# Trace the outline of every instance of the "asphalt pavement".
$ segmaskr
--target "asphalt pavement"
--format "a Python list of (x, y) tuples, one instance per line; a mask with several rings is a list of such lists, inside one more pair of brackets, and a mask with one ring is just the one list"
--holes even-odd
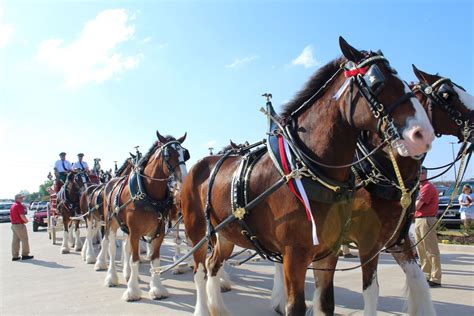
[[(93, 266), (85, 264), (81, 259), (80, 253), (72, 251), (68, 254), (60, 254), (60, 244), (53, 245), (45, 229), (41, 227), (39, 232), (33, 232), (29, 222), (28, 229), (31, 251), (34, 256), (32, 260), (11, 262), (11, 234), (10, 223), (0, 223), (0, 238), (2, 245), (0, 249), (0, 315), (141, 315), (145, 314), (162, 315), (192, 315), (195, 302), (195, 289), (191, 270), (181, 275), (174, 275), (170, 273), (163, 275), (163, 284), (171, 294), (168, 298), (158, 301), (151, 300), (148, 295), (149, 271), (149, 262), (140, 265), (140, 286), (142, 290), (142, 300), (130, 303), (120, 300), (127, 285), (121, 273), (122, 265), (118, 264), (120, 285), (113, 288), (104, 287), (105, 271), (95, 272)], [(442, 256), (443, 287), (431, 289), (432, 298), (438, 315), (474, 315), (474, 247), (441, 245)], [(233, 315), (278, 315), (270, 308), (270, 298), (273, 281), (273, 265), (268, 262), (259, 261), (246, 264), (240, 267), (228, 267), (227, 270), (234, 284), (232, 291), (223, 294), (227, 307)], [(379, 315), (404, 315), (404, 299), (402, 295), (404, 287), (404, 276), (402, 271), (390, 255), (381, 254), (378, 272), (380, 289), (379, 308)], [(360, 268), (356, 270), (336, 273), (335, 284), (336, 315), (363, 315), (363, 303)], [(310, 271), (306, 279), (306, 299), (309, 306), (314, 290), (314, 282)], [(164, 246), (162, 253), (162, 264), (169, 264), (171, 257), (171, 246)], [(358, 264), (358, 259), (340, 259), (338, 267), (350, 267)]]

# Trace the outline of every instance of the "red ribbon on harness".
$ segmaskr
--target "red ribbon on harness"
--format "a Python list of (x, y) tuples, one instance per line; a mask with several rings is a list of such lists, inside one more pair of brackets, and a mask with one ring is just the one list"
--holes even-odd
[[(284, 146), (284, 140), (282, 136), (278, 134), (279, 152), (282, 163), (283, 170), (285, 174), (290, 174), (291, 171), (287, 161)], [(309, 213), (310, 211), (307, 206), (303, 199), (298, 192), (294, 185), (292, 180), (291, 179), (288, 183), (290, 190), (298, 199), (303, 205), (305, 208), (308, 221), (312, 222), (311, 221), (311, 216)]]
[(344, 71), (344, 74), (346, 78), (352, 77), (358, 75), (358, 74), (365, 75), (367, 72), (369, 68), (370, 67), (364, 67), (362, 68), (356, 68), (349, 70)]

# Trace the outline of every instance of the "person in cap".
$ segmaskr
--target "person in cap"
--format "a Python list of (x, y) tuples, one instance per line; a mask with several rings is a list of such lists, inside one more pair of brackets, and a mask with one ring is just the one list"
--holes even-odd
[(86, 161), (83, 160), (84, 154), (82, 153), (80, 153), (76, 156), (78, 156), (78, 161), (74, 162), (72, 166), (73, 171), (74, 170), (79, 169), (84, 171), (87, 173), (89, 173), (90, 172), (89, 167)]
[[(23, 194), (20, 193), (15, 195), (15, 201), (10, 210), (11, 228), (13, 233), (12, 244), (12, 261), (33, 259), (33, 256), (29, 254), (30, 252), (27, 230), (25, 223), (29, 222), (25, 215), (25, 209), (22, 203), (24, 198)], [(20, 242), (21, 244), (21, 258), (20, 255)]]
[(83, 160), (84, 154), (82, 153), (80, 153), (76, 156), (78, 156), (78, 161), (74, 162), (72, 166), (72, 169), (75, 171), (79, 171), (77, 170), (83, 171), (82, 176), (84, 183), (88, 183), (89, 182), (89, 178), (88, 176), (90, 173), (89, 167), (87, 163)]
[(71, 171), (72, 170), (72, 166), (70, 162), (66, 159), (66, 153), (64, 152), (59, 153), (60, 159), (55, 162), (54, 169), (55, 174), (57, 182), (58, 181), (64, 183), (66, 179), (67, 173)]

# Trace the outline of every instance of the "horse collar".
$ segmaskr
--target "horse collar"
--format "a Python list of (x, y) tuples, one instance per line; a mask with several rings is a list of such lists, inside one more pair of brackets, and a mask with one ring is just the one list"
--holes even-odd
[(166, 196), (163, 200), (159, 201), (152, 199), (146, 192), (145, 187), (143, 183), (142, 177), (138, 171), (133, 171), (130, 176), (128, 183), (131, 198), (136, 206), (138, 205), (147, 211), (152, 211), (156, 212), (160, 214), (160, 218), (165, 215), (166, 211), (170, 209), (173, 203), (173, 197), (170, 190), (167, 185), (166, 190)]

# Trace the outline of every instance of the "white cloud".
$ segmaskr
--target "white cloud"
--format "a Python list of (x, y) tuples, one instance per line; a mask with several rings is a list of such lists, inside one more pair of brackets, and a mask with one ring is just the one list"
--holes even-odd
[(259, 57), (257, 56), (251, 56), (247, 57), (241, 58), (236, 58), (232, 63), (225, 66), (227, 68), (238, 68), (255, 60)]
[(293, 65), (301, 65), (305, 67), (305, 68), (309, 68), (317, 65), (320, 63), (314, 58), (313, 53), (313, 49), (311, 45), (307, 45), (303, 50), (301, 54), (295, 59), (292, 62)]
[(147, 43), (151, 42), (152, 38), (153, 37), (147, 37), (143, 39), (142, 42), (143, 44), (147, 44)]
[(45, 64), (54, 71), (64, 74), (66, 87), (76, 87), (91, 82), (100, 83), (112, 78), (113, 76), (137, 67), (144, 56), (139, 53), (134, 55), (126, 56), (119, 50), (119, 45), (132, 40), (135, 33), (135, 26), (129, 22), (135, 18), (122, 9), (114, 9), (100, 12), (94, 19), (86, 22), (79, 38), (66, 45), (62, 39), (50, 39), (45, 41), (40, 44), (36, 57), (38, 61)]
[(13, 33), (13, 26), (10, 24), (4, 24), (3, 19), (3, 10), (0, 6), (0, 48), (1, 48), (5, 47), (11, 38), (11, 34)]

